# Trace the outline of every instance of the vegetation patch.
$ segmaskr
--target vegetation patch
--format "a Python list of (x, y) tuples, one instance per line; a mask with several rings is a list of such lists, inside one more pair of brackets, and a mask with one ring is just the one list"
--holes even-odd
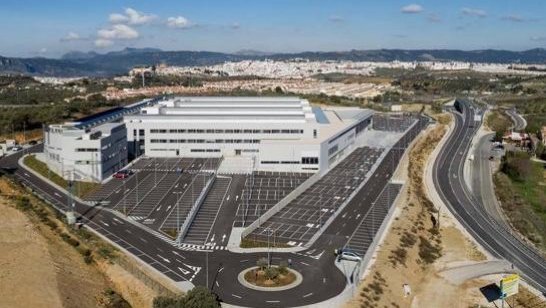
[(201, 286), (197, 286), (190, 291), (186, 293), (188, 294), (173, 297), (165, 296), (161, 296), (154, 298), (153, 304), (153, 308), (219, 308), (220, 304), (217, 296), (209, 291), (206, 287)]
[(253, 239), (247, 237), (242, 239), (240, 245), (241, 248), (268, 248), (266, 247), (275, 248), (289, 248), (293, 246), (291, 246), (285, 243), (282, 243), (270, 241), (270, 242)]
[(244, 278), (246, 281), (256, 286), (265, 287), (280, 287), (289, 285), (295, 282), (297, 276), (290, 270), (289, 270), (286, 264), (282, 264), (278, 266), (268, 266), (267, 260), (259, 260), (257, 267), (250, 270), (245, 273)]
[(69, 187), (69, 182), (62, 177), (56, 173), (50, 170), (44, 162), (40, 161), (33, 155), (29, 155), (24, 158), (24, 164), (38, 173), (56, 184), (61, 187), (68, 190), (72, 189), (73, 193), (78, 197), (82, 197), (88, 194), (99, 187), (101, 185), (97, 183), (88, 182), (76, 181), (73, 182), (73, 187)]
[(496, 195), (511, 224), (523, 235), (531, 241), (538, 247), (546, 251), (546, 173), (541, 164), (531, 161), (528, 153), (516, 152), (507, 152), (502, 161), (501, 170), (495, 174), (494, 179)]

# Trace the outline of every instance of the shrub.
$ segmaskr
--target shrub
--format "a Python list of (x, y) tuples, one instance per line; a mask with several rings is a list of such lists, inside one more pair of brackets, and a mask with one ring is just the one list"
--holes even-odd
[(267, 258), (263, 258), (263, 257), (259, 259), (258, 260), (256, 264), (257, 264), (257, 265), (261, 270), (265, 270), (268, 266), (268, 262)]
[(419, 253), (418, 253), (420, 257), (425, 263), (430, 264), (432, 263), (441, 256), (441, 248), (442, 247), (433, 245), (429, 240), (424, 237), (420, 236), (419, 239), (420, 239), (419, 248)]
[(278, 277), (280, 271), (279, 270), (277, 267), (270, 267), (265, 270), (265, 275), (267, 278), (272, 280)]

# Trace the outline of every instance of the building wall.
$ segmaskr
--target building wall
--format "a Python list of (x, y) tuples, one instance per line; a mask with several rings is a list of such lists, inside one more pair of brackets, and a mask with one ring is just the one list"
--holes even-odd
[(85, 138), (90, 135), (83, 130), (68, 128), (62, 128), (58, 126), (52, 126), (47, 129), (44, 134), (44, 152), (47, 163), (50, 169), (68, 179), (74, 178), (75, 180), (90, 181), (101, 181), (120, 169), (127, 164), (127, 151), (126, 130), (124, 125), (113, 131), (108, 135), (104, 135), (99, 138)]

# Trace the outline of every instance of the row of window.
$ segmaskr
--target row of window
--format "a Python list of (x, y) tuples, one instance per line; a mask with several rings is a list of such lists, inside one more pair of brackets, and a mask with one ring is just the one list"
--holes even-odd
[[(301, 164), (318, 164), (318, 157), (302, 157), (301, 162)], [(298, 161), (261, 161), (261, 164), (300, 164), (300, 162)]]
[(213, 152), (220, 152), (220, 149), (191, 149), (190, 152), (197, 152), (201, 153), (206, 152), (208, 153)]
[(261, 161), (261, 164), (300, 164), (300, 162), (298, 161)]
[(152, 129), (151, 128), (150, 133), (154, 134), (169, 133), (196, 133), (219, 134), (223, 133), (230, 134), (235, 134), (239, 133), (250, 134), (303, 134), (304, 131), (299, 129), (292, 129), (274, 130), (266, 129), (264, 130), (254, 129), (205, 129)]
[(319, 162), (319, 158), (317, 157), (302, 157), (301, 162), (303, 164), (318, 164)]
[(96, 148), (76, 148), (75, 151), (78, 152), (98, 152), (98, 149)]
[(235, 143), (239, 143), (256, 144), (260, 143), (260, 140), (252, 139), (151, 139), (150, 142), (153, 143), (209, 143), (213, 144), (224, 143), (229, 143), (227, 144)]

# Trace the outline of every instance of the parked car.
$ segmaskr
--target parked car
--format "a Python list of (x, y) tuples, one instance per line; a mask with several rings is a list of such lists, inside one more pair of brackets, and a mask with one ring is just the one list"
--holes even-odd
[(337, 261), (344, 260), (358, 262), (362, 261), (362, 258), (356, 253), (350, 250), (345, 248), (340, 248), (342, 249), (336, 249), (335, 248), (334, 253), (337, 257)]
[(134, 173), (132, 170), (121, 170), (113, 174), (113, 177), (119, 179), (124, 179), (128, 177)]
[(35, 145), (39, 143), (35, 140), (32, 140), (27, 143), (30, 145)]
[(12, 151), (17, 152), (22, 150), (23, 148), (20, 146), (14, 146), (13, 148), (12, 146)]

